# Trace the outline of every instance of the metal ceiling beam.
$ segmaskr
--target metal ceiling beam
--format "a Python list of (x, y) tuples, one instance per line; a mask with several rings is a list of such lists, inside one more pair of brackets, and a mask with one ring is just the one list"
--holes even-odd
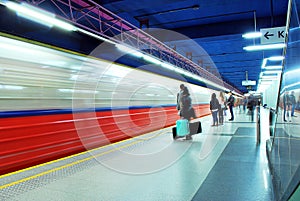
[[(225, 35), (242, 34), (248, 32), (250, 32), (254, 30), (253, 19), (250, 19), (246, 20), (241, 20), (226, 22), (210, 24), (205, 24), (193, 26), (171, 29), (174, 31), (182, 34), (192, 39), (202, 38), (209, 37)], [(272, 27), (270, 23), (270, 18), (268, 17), (264, 17), (266, 18), (257, 18), (257, 29), (264, 28)], [(273, 26), (279, 27), (281, 26), (285, 26), (286, 20), (286, 15), (281, 15), (279, 16), (274, 16), (275, 20), (277, 21), (273, 22)], [(175, 37), (174, 40), (171, 36), (170, 38), (166, 38), (165, 42), (175, 40), (177, 39)]]
[(186, 7), (179, 8), (166, 10), (150, 13), (144, 14), (142, 15), (134, 16), (135, 19), (138, 19), (147, 17), (156, 15), (160, 15), (168, 13), (179, 12), (177, 11), (191, 10), (189, 9), (195, 10), (199, 9), (200, 6), (198, 5), (195, 5)]
[(27, 3), (46, 10), (49, 9), (49, 3), (56, 7), (58, 11), (56, 15), (80, 28), (84, 29), (93, 33), (101, 36), (117, 43), (126, 44), (140, 50), (159, 58), (208, 80), (225, 87), (227, 89), (241, 93), (239, 90), (226, 83), (221, 79), (212, 74), (190, 60), (175, 51), (160, 41), (111, 12), (98, 4), (91, 0), (51, 0), (47, 1), (43, 0), (26, 0)]

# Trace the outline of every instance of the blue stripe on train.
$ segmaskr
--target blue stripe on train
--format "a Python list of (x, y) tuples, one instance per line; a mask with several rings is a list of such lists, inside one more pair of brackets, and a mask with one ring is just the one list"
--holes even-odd
[(121, 110), (125, 110), (129, 109), (130, 110), (136, 109), (155, 108), (164, 107), (168, 107), (177, 106), (174, 104), (167, 104), (163, 105), (145, 106), (134, 106), (112, 107), (94, 108), (74, 109), (69, 108), (67, 109), (55, 109), (35, 110), (7, 111), (0, 112), (0, 118), (18, 117), (29, 116), (51, 115), (62, 114), (78, 113), (87, 112), (99, 112), (104, 111)]

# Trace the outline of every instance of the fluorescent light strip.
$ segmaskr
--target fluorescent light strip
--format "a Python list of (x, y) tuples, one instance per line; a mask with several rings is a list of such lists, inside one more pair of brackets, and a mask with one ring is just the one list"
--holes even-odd
[(140, 52), (139, 52), (136, 50), (130, 47), (124, 45), (118, 44), (115, 45), (117, 48), (118, 49), (123, 52), (128, 53), (134, 56), (139, 58), (144, 57), (144, 54)]
[(73, 25), (63, 21), (56, 18), (54, 14), (47, 12), (37, 8), (25, 3), (19, 4), (12, 2), (9, 1), (4, 3), (4, 5), (22, 15), (20, 16), (22, 17), (26, 17), (26, 18), (36, 22), (50, 27), (54, 26), (70, 31), (78, 31), (95, 38), (112, 44), (116, 44), (116, 43), (110, 40), (90, 32), (80, 28), (78, 28), (74, 26)]
[(143, 55), (143, 59), (149, 62), (151, 62), (155, 64), (160, 65), (163, 63), (160, 61), (159, 60), (147, 55)]
[(167, 69), (174, 71), (175, 69), (175, 67), (167, 63), (162, 63), (161, 66)]
[(261, 72), (265, 75), (272, 74), (277, 74), (277, 75), (281, 73), (281, 71), (277, 70), (279, 71), (265, 71)]
[(267, 79), (272, 80), (276, 80), (280, 77), (277, 75), (261, 75), (261, 73), (259, 79), (265, 79), (266, 80)]
[(250, 33), (243, 34), (242, 37), (247, 39), (258, 38), (262, 36), (262, 33), (260, 32), (248, 32)]
[(283, 56), (274, 56), (267, 58), (268, 60), (273, 61), (280, 61), (284, 60), (285, 57)]
[(187, 72), (184, 70), (180, 68), (176, 68), (175, 71), (179, 73), (184, 74), (188, 76)]
[(124, 45), (118, 44), (114, 45), (118, 48), (116, 49), (120, 49), (118, 50), (128, 53), (130, 53), (136, 50), (133, 50), (133, 48), (128, 47)]
[(284, 56), (275, 56), (271, 57), (263, 59), (263, 62), (261, 68), (264, 69), (282, 69), (282, 66), (281, 65), (273, 66), (266, 66), (268, 60), (271, 61), (282, 61), (284, 58)]
[(243, 47), (244, 50), (249, 51), (265, 50), (276, 49), (280, 49), (286, 47), (286, 44), (282, 43), (278, 43), (280, 44), (275, 44), (263, 45), (259, 45), (249, 46)]
[(77, 28), (77, 31), (81, 32), (85, 34), (100, 40), (113, 44), (117, 44), (116, 43), (110, 40), (103, 37), (90, 32), (80, 28)]
[(33, 18), (34, 20), (32, 21), (38, 22), (45, 25), (50, 26), (54, 26), (70, 31), (75, 31), (76, 29), (76, 27), (68, 23), (55, 18), (55, 15), (45, 11), (43, 11), (27, 4), (23, 3), (22, 4), (22, 5), (12, 2), (9, 1), (4, 4), (9, 8), (21, 14), (21, 16), (26, 16), (26, 18), (31, 19)]
[(280, 65), (276, 66), (264, 66), (263, 69), (272, 70), (278, 70), (282, 69), (282, 66), (278, 66)]

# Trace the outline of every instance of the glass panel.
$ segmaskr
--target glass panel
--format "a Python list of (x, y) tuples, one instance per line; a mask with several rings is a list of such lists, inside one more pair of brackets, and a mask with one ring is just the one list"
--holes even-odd
[(288, 35), (288, 40), (282, 77), (280, 86), (277, 109), (277, 116), (274, 135), (270, 137), (274, 140), (268, 152), (270, 165), (274, 180), (274, 191), (276, 194), (276, 200), (288, 200), (290, 196), (296, 188), (300, 179), (299, 169), (300, 159), (300, 114), (299, 112), (300, 90), (300, 37), (299, 18), (300, 0), (293, 0), (292, 3)]

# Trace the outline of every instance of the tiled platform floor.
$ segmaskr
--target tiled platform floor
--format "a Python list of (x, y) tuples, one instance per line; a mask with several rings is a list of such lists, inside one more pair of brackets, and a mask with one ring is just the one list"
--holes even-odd
[[(224, 125), (216, 127), (211, 127), (212, 116), (208, 116), (200, 119), (202, 123), (203, 133), (195, 136), (192, 141), (173, 141), (170, 128), (165, 129), (144, 135), (134, 139), (125, 141), (44, 165), (0, 177), (0, 200), (8, 200), (31, 201), (35, 200), (68, 201), (86, 200), (91, 201), (178, 201), (201, 200), (210, 201), (235, 200), (252, 201), (262, 200), (273, 201), (273, 192), (264, 142), (268, 131), (264, 129), (261, 143), (256, 145), (256, 125), (245, 112), (235, 108), (235, 120), (231, 122), (226, 121)], [(262, 118), (269, 118), (263, 115)]]

